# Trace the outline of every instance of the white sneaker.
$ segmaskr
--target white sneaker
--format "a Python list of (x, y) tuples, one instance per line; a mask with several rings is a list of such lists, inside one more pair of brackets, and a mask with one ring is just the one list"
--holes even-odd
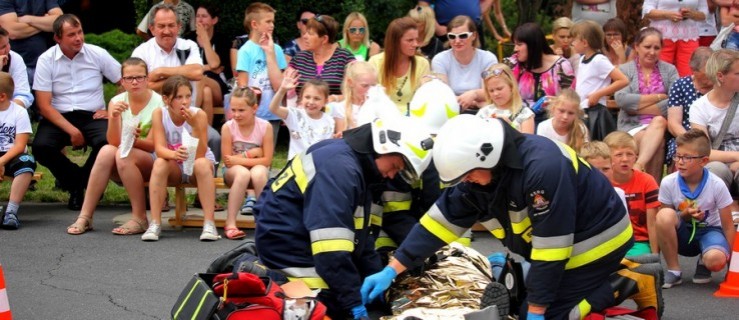
[(145, 233), (140, 238), (144, 241), (158, 241), (161, 231), (160, 225), (155, 223), (150, 223), (148, 228)]
[(201, 241), (216, 241), (216, 240), (220, 239), (220, 237), (215, 226), (215, 223), (212, 221), (204, 221), (203, 231), (202, 232), (200, 238)]

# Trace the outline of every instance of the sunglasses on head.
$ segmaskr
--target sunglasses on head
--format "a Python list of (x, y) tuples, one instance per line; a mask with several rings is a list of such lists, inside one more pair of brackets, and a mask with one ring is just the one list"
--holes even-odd
[(504, 74), (504, 70), (499, 68), (494, 68), (496, 69), (490, 69), (486, 70), (481, 73), (481, 77), (484, 79), (486, 79), (490, 77), (498, 77)]
[(348, 29), (351, 34), (363, 34), (366, 32), (366, 28), (364, 27), (350, 27)]
[(447, 33), (447, 38), (450, 40), (455, 40), (458, 38), (461, 40), (465, 40), (472, 36), (473, 34), (473, 32), (463, 32), (461, 33)]

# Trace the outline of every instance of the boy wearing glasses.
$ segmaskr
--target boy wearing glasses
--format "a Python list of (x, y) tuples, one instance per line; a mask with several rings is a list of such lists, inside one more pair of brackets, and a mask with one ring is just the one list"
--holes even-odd
[(605, 137), (604, 142), (609, 146), (612, 169), (609, 177), (613, 186), (622, 189), (625, 193), (628, 211), (634, 233), (635, 243), (626, 254), (627, 257), (637, 256), (660, 252), (656, 234), (655, 222), (659, 203), (658, 199), (659, 191), (657, 183), (651, 175), (633, 168), (637, 158), (638, 150), (636, 142), (632, 136), (625, 132), (615, 131)]
[(657, 214), (656, 224), (661, 250), (667, 265), (663, 288), (670, 288), (682, 283), (681, 271), (677, 255), (692, 256), (700, 255), (693, 278), (693, 283), (707, 283), (711, 281), (711, 273), (723, 269), (729, 259), (730, 249), (729, 244), (733, 243), (735, 233), (731, 217), (730, 206), (732, 199), (728, 189), (723, 181), (705, 168), (711, 148), (708, 138), (703, 131), (693, 128), (677, 138), (677, 152), (673, 158), (677, 171), (663, 178), (660, 188), (659, 197), (661, 208)]

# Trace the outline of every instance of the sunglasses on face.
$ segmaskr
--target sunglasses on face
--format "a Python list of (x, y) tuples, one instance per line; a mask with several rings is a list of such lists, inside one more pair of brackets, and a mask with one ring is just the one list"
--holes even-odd
[(461, 40), (465, 40), (469, 38), (474, 33), (472, 32), (463, 32), (461, 33), (447, 33), (447, 38), (450, 40), (455, 40), (458, 38)]
[(366, 28), (364, 27), (351, 27), (348, 29), (351, 34), (363, 34), (366, 32)]
[(481, 73), (481, 77), (484, 79), (486, 79), (490, 77), (498, 77), (504, 74), (504, 70), (499, 68), (495, 68), (497, 69), (492, 69), (486, 70)]

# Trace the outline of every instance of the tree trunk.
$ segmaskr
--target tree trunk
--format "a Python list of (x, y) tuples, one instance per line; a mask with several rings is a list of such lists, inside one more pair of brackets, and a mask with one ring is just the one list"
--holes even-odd
[(518, 0), (517, 4), (519, 11), (519, 17), (517, 25), (521, 25), (528, 22), (536, 22), (536, 17), (541, 7), (543, 0), (538, 0), (526, 1)]
[(643, 0), (617, 0), (617, 7), (618, 17), (624, 21), (627, 26), (627, 41), (631, 41), (641, 28), (649, 25), (649, 21), (646, 19), (642, 20), (642, 8)]

